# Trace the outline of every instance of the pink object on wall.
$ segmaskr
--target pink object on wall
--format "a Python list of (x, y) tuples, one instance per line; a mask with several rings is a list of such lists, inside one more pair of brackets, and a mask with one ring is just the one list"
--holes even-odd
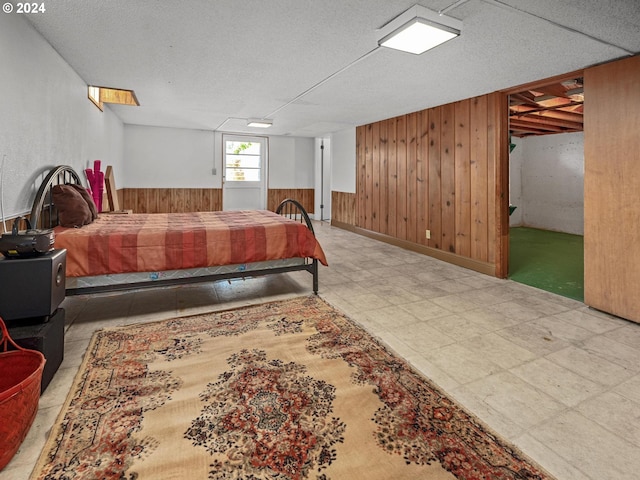
[(89, 168), (85, 169), (85, 173), (89, 185), (88, 190), (92, 196), (98, 212), (102, 212), (102, 201), (104, 190), (104, 172), (100, 172), (101, 164), (101, 160), (94, 160), (94, 169)]
[(104, 172), (98, 171), (96, 175), (97, 179), (96, 180), (97, 185), (98, 193), (97, 192), (98, 202), (97, 207), (99, 212), (102, 212), (103, 201), (104, 187)]

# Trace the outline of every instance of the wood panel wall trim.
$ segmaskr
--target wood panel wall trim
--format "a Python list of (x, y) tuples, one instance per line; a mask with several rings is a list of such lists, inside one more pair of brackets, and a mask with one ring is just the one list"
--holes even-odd
[[(30, 211), (22, 214), (15, 215), (4, 219), (6, 226), (6, 230), (4, 229), (4, 225), (0, 221), (0, 234), (4, 233), (8, 233), (12, 232), (13, 225), (16, 219), (22, 217), (30, 220)], [(25, 220), (21, 220), (18, 226), (19, 230), (25, 230), (27, 227)]]
[(582, 69), (571, 72), (542, 79), (511, 87), (510, 87), (499, 92), (508, 95), (518, 93), (527, 90), (533, 90), (554, 83), (560, 83), (563, 81), (581, 77), (583, 76), (584, 72)]
[(584, 188), (584, 251), (585, 303), (597, 309), (640, 323), (640, 297), (637, 292), (640, 281), (640, 244), (638, 234), (640, 222), (640, 206), (638, 194), (640, 187), (640, 120), (637, 109), (640, 104), (640, 55), (586, 69), (584, 77), (585, 97), (589, 99), (584, 115), (585, 161)]
[(357, 227), (355, 225), (340, 221), (333, 218), (331, 220), (331, 226), (332, 226), (355, 233)]
[(337, 221), (332, 220), (331, 225), (357, 234), (411, 251), (429, 256), (445, 262), (466, 268), (486, 275), (495, 276), (495, 265), (485, 262), (475, 260), (438, 249), (389, 236)]
[(356, 227), (449, 254), (442, 258), (467, 258), (482, 265), (492, 264), (494, 275), (505, 279), (508, 272), (508, 102), (506, 93), (497, 92), (400, 116), (356, 128)]
[(331, 220), (355, 226), (357, 214), (356, 203), (357, 198), (355, 193), (332, 191), (331, 194)]
[(493, 256), (496, 269), (495, 276), (499, 278), (508, 278), (509, 242), (509, 189), (510, 181), (509, 158), (509, 140), (508, 135), (509, 123), (508, 108), (509, 100), (506, 94), (497, 91), (493, 102), (489, 102), (491, 107), (490, 118), (496, 133), (493, 137), (493, 142), (489, 146), (489, 156), (496, 163), (493, 167), (493, 173), (495, 180), (495, 188), (492, 199), (490, 196), (490, 211), (493, 215), (493, 223), (490, 227), (490, 232), (493, 232), (495, 241), (492, 252), (490, 249), (490, 256)]
[[(123, 209), (129, 209), (137, 213), (171, 213), (201, 211), (220, 211), (223, 207), (222, 201), (223, 193), (221, 188), (125, 188), (117, 191)], [(300, 202), (310, 214), (314, 214), (314, 198), (315, 192), (313, 188), (297, 189), (268, 189), (267, 200), (267, 209), (274, 211), (283, 199), (292, 198)]]
[(279, 204), (284, 200), (288, 198), (296, 200), (303, 205), (308, 214), (314, 214), (315, 200), (315, 190), (312, 188), (290, 188), (286, 189), (280, 188), (269, 188), (267, 195), (267, 210), (275, 211)]
[(135, 213), (173, 213), (203, 211), (217, 211), (222, 210), (222, 189), (190, 188), (123, 188), (121, 202), (122, 209), (131, 210)]

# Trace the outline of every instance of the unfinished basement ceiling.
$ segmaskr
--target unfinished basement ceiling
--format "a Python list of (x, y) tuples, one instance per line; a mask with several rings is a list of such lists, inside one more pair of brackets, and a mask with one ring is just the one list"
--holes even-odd
[(575, 132), (583, 131), (583, 116), (584, 100), (583, 81), (582, 77), (575, 77), (511, 94), (509, 98), (509, 126), (511, 135), (518, 137)]
[[(126, 124), (245, 133), (313, 137), (444, 104), (583, 69), (588, 66), (639, 53), (640, 49), (640, 10), (637, 0), (606, 2), (599, 0), (421, 0), (418, 4), (464, 22), (461, 36), (419, 56), (378, 47), (376, 31), (417, 2), (413, 0), (190, 0), (163, 3), (156, 0), (56, 0), (47, 4), (46, 14), (25, 16), (7, 15), (0, 17), (1, 22), (29, 21), (88, 85), (134, 90), (141, 106), (107, 105)], [(247, 127), (247, 118), (272, 118), (273, 126), (267, 130)], [(529, 108), (538, 102), (528, 97)]]

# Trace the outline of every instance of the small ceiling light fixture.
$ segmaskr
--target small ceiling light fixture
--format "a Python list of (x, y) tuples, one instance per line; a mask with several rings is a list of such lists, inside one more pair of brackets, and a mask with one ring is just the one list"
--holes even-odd
[(460, 35), (462, 28), (462, 22), (454, 18), (439, 14), (420, 5), (415, 5), (395, 18), (378, 30), (378, 45), (404, 51), (415, 54), (420, 54)]
[(268, 128), (272, 126), (273, 124), (273, 120), (269, 119), (249, 119), (247, 122), (247, 126), (251, 127), (264, 128)]

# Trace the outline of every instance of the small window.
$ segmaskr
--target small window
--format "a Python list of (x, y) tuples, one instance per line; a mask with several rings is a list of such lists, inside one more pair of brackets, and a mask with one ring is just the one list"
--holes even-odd
[(140, 106), (135, 93), (133, 90), (116, 89), (103, 87), (93, 86), (89, 85), (88, 88), (88, 98), (101, 110), (103, 110), (104, 103), (110, 103), (136, 106)]
[(102, 112), (103, 110), (103, 104), (100, 100), (100, 87), (90, 86), (88, 86), (88, 97)]
[(232, 181), (239, 182), (257, 182), (261, 181), (262, 175), (262, 166), (263, 162), (262, 145), (261, 141), (253, 141), (249, 136), (245, 139), (241, 138), (225, 139), (225, 179), (228, 183)]

